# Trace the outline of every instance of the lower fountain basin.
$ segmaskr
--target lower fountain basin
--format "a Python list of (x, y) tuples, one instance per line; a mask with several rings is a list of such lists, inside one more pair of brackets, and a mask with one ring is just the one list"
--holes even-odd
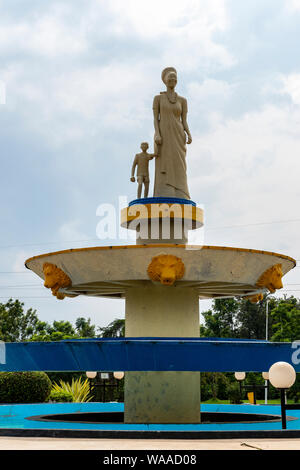
[[(28, 420), (50, 422), (81, 423), (124, 423), (124, 412), (76, 412), (74, 413), (65, 413), (44, 415), (27, 417)], [(247, 413), (213, 412), (201, 412), (201, 423), (251, 423), (269, 421), (275, 422), (281, 420), (281, 415)], [(288, 420), (297, 419), (288, 416)]]

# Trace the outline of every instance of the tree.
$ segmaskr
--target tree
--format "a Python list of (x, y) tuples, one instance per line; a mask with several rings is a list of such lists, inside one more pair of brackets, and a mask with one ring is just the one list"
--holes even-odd
[(112, 337), (125, 336), (125, 320), (123, 319), (116, 319), (113, 321), (106, 327), (99, 328), (101, 338), (102, 337)]
[(0, 340), (7, 342), (26, 341), (34, 334), (37, 332), (39, 321), (35, 310), (31, 308), (25, 312), (24, 309), (24, 303), (22, 303), (18, 300), (9, 299), (7, 303), (4, 304), (0, 304)]
[(271, 311), (271, 315), (273, 322), (273, 333), (271, 339), (273, 341), (282, 341), (291, 342), (300, 339), (300, 304), (299, 300), (292, 296), (288, 298), (280, 299)]
[(30, 341), (59, 341), (67, 339), (78, 339), (79, 335), (75, 331), (72, 325), (69, 321), (53, 321), (52, 326), (45, 322), (39, 322), (37, 326), (36, 332), (30, 339)]
[(95, 329), (95, 325), (91, 325), (91, 320), (89, 317), (87, 321), (86, 319), (82, 317), (78, 317), (80, 318), (77, 318), (75, 324), (78, 335), (83, 338), (94, 337), (96, 336)]
[[(236, 319), (238, 325), (237, 332), (237, 337), (248, 339), (266, 339), (266, 305), (268, 299), (269, 303), (269, 313), (277, 305), (277, 298), (264, 296), (263, 300), (255, 304), (246, 299), (240, 299)], [(270, 338), (272, 331), (272, 317), (269, 315), (268, 330), (268, 338)]]
[(278, 305), (279, 300), (273, 297), (264, 297), (264, 299), (257, 304), (253, 304), (248, 300), (243, 298), (227, 299), (218, 299), (213, 301), (212, 309), (202, 313), (204, 319), (204, 323), (200, 329), (201, 336), (214, 337), (226, 337), (252, 339), (265, 339), (266, 335), (266, 302), (269, 301), (269, 307), (268, 338), (272, 337), (274, 320), (271, 314), (272, 310)]
[(236, 314), (238, 310), (239, 306), (239, 301), (233, 298), (231, 299), (215, 299), (213, 302), (213, 309), (202, 313), (203, 318), (204, 316), (205, 324), (202, 328), (202, 332), (205, 336), (214, 337), (236, 337), (237, 333), (236, 328)]

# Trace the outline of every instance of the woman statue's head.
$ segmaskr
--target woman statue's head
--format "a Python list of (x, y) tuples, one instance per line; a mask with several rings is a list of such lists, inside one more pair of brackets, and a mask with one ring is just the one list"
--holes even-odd
[(167, 87), (171, 88), (175, 88), (175, 87), (177, 83), (177, 72), (175, 68), (173, 67), (166, 67), (162, 72), (161, 76), (163, 81)]

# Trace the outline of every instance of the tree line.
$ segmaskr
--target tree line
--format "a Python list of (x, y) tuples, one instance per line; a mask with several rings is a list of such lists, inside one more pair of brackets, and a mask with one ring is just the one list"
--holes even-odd
[[(266, 297), (257, 304), (252, 304), (248, 300), (239, 298), (223, 299), (215, 299), (212, 303), (212, 308), (201, 313), (203, 319), (200, 329), (200, 336), (204, 337), (258, 339), (266, 339), (266, 333), (269, 340), (278, 342), (282, 341), (289, 342), (300, 340), (300, 300), (292, 296), (280, 298), (276, 298), (272, 296)], [(76, 319), (74, 326), (70, 321), (56, 320), (51, 324), (38, 318), (37, 311), (30, 308), (25, 312), (23, 303), (18, 300), (9, 299), (6, 303), (0, 303), (0, 340), (7, 342), (30, 341), (60, 341), (58, 340), (98, 337), (116, 337), (125, 335), (125, 320), (117, 318), (105, 327), (97, 327), (91, 323), (91, 319), (83, 316)], [(268, 321), (266, 323), (267, 303), (268, 301)]]
[[(252, 304), (248, 300), (239, 298), (223, 299), (215, 299), (212, 303), (212, 307), (208, 310), (201, 313), (202, 321), (200, 327), (200, 337), (258, 339), (266, 339), (266, 333), (269, 340), (279, 342), (292, 342), (300, 339), (300, 300), (292, 296), (280, 298), (272, 296), (267, 296), (257, 304)], [(0, 340), (7, 342), (30, 341), (58, 341), (68, 339), (74, 339), (98, 337), (125, 337), (125, 320), (116, 318), (105, 327), (97, 327), (91, 323), (91, 319), (84, 316), (77, 318), (74, 325), (70, 321), (56, 320), (51, 323), (39, 320), (36, 310), (29, 308), (26, 312), (22, 301), (9, 299), (6, 303), (0, 304)], [(214, 401), (231, 397), (238, 397), (238, 386), (232, 373), (224, 373), (212, 372), (210, 373), (201, 373), (201, 387), (202, 401), (211, 399)], [(247, 384), (264, 384), (261, 374), (255, 373), (249, 373), (246, 380)], [(300, 400), (300, 376), (290, 393), (295, 399)], [(56, 373), (55, 379), (63, 377), (67, 381), (81, 373)], [(277, 397), (277, 392), (271, 389), (269, 394), (273, 398)], [(265, 321), (268, 307), (268, 322)], [(263, 390), (258, 397), (263, 399)]]

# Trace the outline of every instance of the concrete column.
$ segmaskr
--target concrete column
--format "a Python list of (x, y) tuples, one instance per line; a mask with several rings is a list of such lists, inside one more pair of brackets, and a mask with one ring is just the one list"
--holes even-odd
[(188, 240), (188, 228), (186, 227), (187, 223), (182, 219), (176, 219), (167, 218), (163, 219), (150, 219), (142, 221), (139, 225), (136, 232), (136, 244), (138, 245), (162, 243), (173, 244), (187, 244)]
[[(125, 423), (200, 423), (200, 372), (167, 372), (126, 372), (125, 377)], [(174, 286), (159, 286), (154, 285), (129, 289), (126, 294), (126, 327), (125, 336), (130, 337), (199, 337), (199, 300), (197, 292), (191, 288), (181, 288)]]

